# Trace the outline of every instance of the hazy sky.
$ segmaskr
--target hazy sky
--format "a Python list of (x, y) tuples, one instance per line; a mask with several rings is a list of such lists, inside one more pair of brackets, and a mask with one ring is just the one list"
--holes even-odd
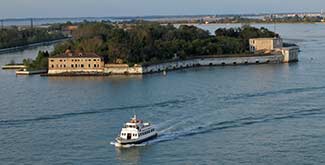
[(325, 0), (0, 0), (0, 18), (27, 17), (70, 17), (93, 16), (133, 16), (156, 15), (175, 15), (182, 14), (186, 15), (197, 14), (227, 14), (273, 12), (311, 11), (320, 11), (323, 7), (325, 10)]

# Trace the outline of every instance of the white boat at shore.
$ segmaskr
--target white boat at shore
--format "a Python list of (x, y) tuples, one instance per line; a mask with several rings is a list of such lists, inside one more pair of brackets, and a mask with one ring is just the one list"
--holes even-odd
[(155, 129), (153, 125), (147, 122), (143, 122), (142, 120), (137, 119), (136, 115), (134, 115), (134, 116), (129, 122), (125, 123), (120, 133), (116, 139), (116, 141), (115, 146), (120, 147), (118, 146), (128, 145), (139, 144), (154, 138), (158, 136), (158, 132)]

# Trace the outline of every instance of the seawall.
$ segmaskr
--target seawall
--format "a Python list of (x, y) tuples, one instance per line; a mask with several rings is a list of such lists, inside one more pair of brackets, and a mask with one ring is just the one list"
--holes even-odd
[(283, 63), (285, 57), (281, 54), (277, 54), (273, 55), (253, 56), (228, 57), (221, 57), (207, 56), (185, 60), (178, 60), (161, 63), (155, 64), (137, 65), (130, 67), (125, 64), (106, 64), (104, 69), (104, 73), (109, 74), (144, 74), (171, 70), (175, 70), (183, 68), (195, 67), (200, 66), (212, 66), (235, 65), (242, 65), (255, 64), (278, 63)]

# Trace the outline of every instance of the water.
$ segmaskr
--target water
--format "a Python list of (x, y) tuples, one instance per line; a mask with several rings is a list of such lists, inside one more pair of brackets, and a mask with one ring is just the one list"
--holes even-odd
[[(301, 47), (300, 62), (291, 64), (281, 64), (195, 68), (170, 72), (165, 76), (158, 74), (139, 76), (52, 78), (33, 76), (22, 76), (16, 77), (12, 71), (0, 71), (0, 158), (1, 164), (240, 164), (325, 164), (325, 158), (325, 78), (324, 74), (325, 66), (325, 24), (281, 24), (276, 27), (277, 31), (283, 35), (285, 39), (296, 43)], [(120, 149), (115, 148), (111, 143), (119, 132), (122, 124), (130, 118), (135, 111), (139, 117), (155, 123), (160, 134), (158, 138), (140, 146)], [(52, 46), (29, 50), (23, 52), (0, 55), (0, 64), (2, 65), (13, 60), (17, 62), (23, 58), (35, 56), (38, 50), (52, 50)], [(207, 29), (214, 29), (221, 25), (201, 25)], [(266, 27), (273, 28), (273, 24)]]

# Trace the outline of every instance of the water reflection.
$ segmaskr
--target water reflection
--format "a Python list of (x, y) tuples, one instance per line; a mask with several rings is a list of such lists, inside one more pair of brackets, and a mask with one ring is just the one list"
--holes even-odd
[(130, 148), (116, 148), (116, 159), (124, 162), (128, 164), (139, 164), (139, 163), (141, 156), (141, 150), (143, 150), (139, 147), (132, 147)]

